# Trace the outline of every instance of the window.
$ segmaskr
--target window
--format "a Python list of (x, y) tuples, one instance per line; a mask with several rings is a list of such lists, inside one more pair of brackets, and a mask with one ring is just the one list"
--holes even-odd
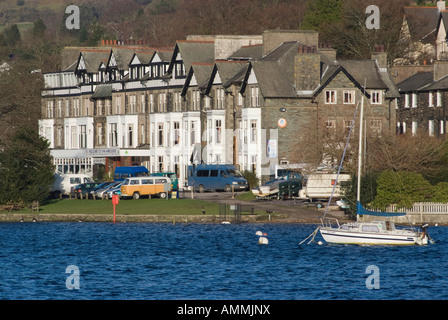
[(174, 132), (174, 145), (176, 145), (180, 144), (180, 123), (178, 121), (174, 121), (176, 122), (173, 122)]
[(158, 123), (158, 146), (163, 146), (164, 142), (163, 139), (164, 141), (163, 136), (164, 138), (164, 132), (163, 123)]
[(136, 113), (136, 95), (131, 95), (129, 98), (129, 111), (131, 114)]
[(371, 91), (371, 104), (381, 104), (382, 102), (382, 92), (380, 91)]
[(417, 108), (418, 97), (416, 93), (413, 93), (412, 96), (412, 108)]
[(154, 94), (151, 93), (149, 96), (149, 104), (150, 110), (149, 110), (152, 114), (154, 111)]
[(215, 120), (215, 125), (216, 139), (216, 143), (221, 143), (221, 137), (222, 121), (220, 120)]
[(405, 106), (403, 107), (408, 108), (410, 107), (410, 98), (408, 93), (406, 94), (405, 95)]
[(430, 107), (434, 107), (434, 94), (433, 92), (429, 92), (428, 101), (428, 106)]
[(418, 125), (417, 121), (412, 121), (412, 136), (415, 136), (417, 133)]
[(141, 94), (141, 113), (146, 113), (146, 98), (145, 94)]
[(78, 147), (78, 141), (77, 130), (77, 126), (71, 126), (71, 148), (73, 149), (77, 149)]
[(382, 130), (382, 121), (380, 120), (370, 120), (370, 127), (374, 133), (380, 134)]
[(251, 107), (258, 107), (259, 105), (259, 88), (257, 87), (253, 87), (255, 88), (251, 88)]
[(210, 177), (218, 177), (218, 170), (210, 170)]
[(103, 143), (103, 128), (101, 124), (100, 123), (97, 127), (97, 145), (102, 145)]
[(133, 145), (133, 126), (134, 125), (130, 124), (128, 126), (128, 147), (132, 147)]
[(141, 139), (140, 143), (141, 145), (145, 145), (146, 143), (145, 124), (141, 124), (140, 137), (141, 135), (140, 141)]
[(329, 90), (325, 91), (325, 103), (328, 104), (335, 104), (337, 103), (337, 99), (336, 90)]
[(86, 148), (87, 142), (86, 125), (81, 125), (80, 128), (80, 144), (79, 142), (80, 148)]
[(216, 89), (216, 107), (217, 109), (221, 109), (224, 108), (224, 89)]
[(250, 129), (250, 139), (251, 143), (256, 143), (257, 141), (257, 120), (251, 120), (250, 123), (251, 128)]
[(158, 170), (159, 172), (163, 172), (164, 170), (164, 165), (163, 156), (158, 156)]
[(53, 118), (54, 116), (54, 103), (51, 99), (51, 101), (47, 101), (47, 118)]
[(195, 121), (192, 121), (191, 124), (190, 139), (190, 143), (192, 144), (196, 143), (196, 132), (195, 134), (196, 125)]
[(343, 103), (346, 104), (355, 104), (355, 91), (353, 90), (344, 90), (343, 95)]
[(378, 227), (379, 226), (373, 225), (363, 225), (362, 227), (362, 231), (367, 232), (378, 232), (380, 231)]
[(444, 125), (445, 125), (443, 120), (440, 120), (440, 134), (444, 134), (445, 133), (445, 129)]
[(436, 98), (437, 102), (436, 100), (436, 105), (437, 107), (441, 107), (442, 105), (442, 93), (439, 91), (437, 91)]
[(243, 105), (243, 100), (244, 102), (243, 97), (243, 96), (239, 91), (238, 96), (237, 104), (241, 106)]
[(109, 143), (111, 147), (116, 147), (118, 144), (118, 136), (117, 127), (117, 123), (111, 123), (109, 126)]
[(429, 136), (434, 136), (434, 130), (435, 132), (434, 125), (434, 120), (429, 120), (428, 128), (429, 132)]
[(196, 174), (199, 177), (208, 177), (209, 175), (209, 170), (198, 170)]
[(200, 102), (200, 91), (196, 90), (193, 90), (191, 96), (191, 102), (192, 110), (199, 110)]

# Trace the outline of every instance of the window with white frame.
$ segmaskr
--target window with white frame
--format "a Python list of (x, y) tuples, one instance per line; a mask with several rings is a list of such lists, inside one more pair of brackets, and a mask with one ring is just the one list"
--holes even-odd
[(181, 93), (179, 92), (175, 92), (174, 95), (174, 111), (176, 112), (180, 112), (181, 110)]
[(129, 98), (129, 112), (132, 114), (136, 113), (136, 95), (131, 95)]
[(129, 147), (133, 147), (134, 143), (133, 145), (134, 135), (134, 129), (133, 124), (128, 124), (128, 142), (127, 146)]
[(382, 91), (376, 90), (372, 91), (371, 92), (371, 104), (382, 104)]
[(435, 127), (434, 120), (429, 120), (428, 126), (428, 130), (429, 136), (434, 136)]
[(418, 100), (418, 95), (415, 93), (413, 93), (412, 96), (412, 108), (417, 108)]
[(216, 90), (216, 108), (219, 109), (223, 109), (224, 107), (224, 89), (218, 88)]
[(428, 95), (428, 106), (430, 107), (434, 107), (434, 94), (433, 92), (429, 92)]
[(418, 125), (417, 121), (412, 121), (412, 129), (411, 127), (412, 136), (413, 136), (417, 135)]
[(325, 104), (336, 104), (337, 102), (337, 94), (336, 90), (326, 90), (325, 93)]
[(343, 103), (346, 104), (355, 104), (355, 91), (353, 90), (344, 90), (343, 93)]
[(440, 134), (445, 134), (445, 124), (444, 120), (440, 120)]
[(251, 143), (256, 143), (257, 141), (257, 120), (251, 120), (250, 123), (250, 139)]
[(257, 87), (252, 87), (251, 90), (251, 107), (258, 107), (259, 105), (259, 88)]
[(373, 133), (380, 134), (382, 131), (382, 121), (377, 119), (373, 119), (375, 120), (370, 120), (370, 127)]
[(141, 113), (146, 113), (146, 98), (145, 94), (141, 94)]
[(221, 143), (222, 135), (222, 121), (220, 120), (215, 120), (215, 140), (217, 144)]
[(154, 99), (154, 95), (152, 92), (149, 96), (150, 112), (153, 113), (154, 111), (155, 100)]
[(78, 139), (77, 130), (77, 126), (71, 126), (71, 148), (73, 149), (77, 149), (78, 147)]
[(406, 108), (410, 108), (410, 94), (408, 93), (406, 93), (404, 97), (405, 98), (404, 103), (404, 107)]
[(442, 93), (439, 91), (437, 91), (436, 96), (436, 105), (437, 107), (441, 107), (442, 105)]
[(97, 127), (97, 145), (102, 145), (103, 143), (103, 128), (101, 124), (98, 124)]
[(180, 123), (179, 121), (175, 121), (173, 122), (174, 136), (174, 141), (173, 139), (174, 145), (179, 145), (180, 143)]
[(158, 146), (163, 146), (164, 142), (164, 127), (163, 123), (158, 123)]
[(117, 123), (110, 123), (109, 126), (109, 143), (110, 147), (114, 147), (118, 146), (118, 130)]
[(196, 121), (191, 121), (190, 139), (190, 144), (192, 144), (196, 143)]
[(87, 138), (86, 125), (81, 125), (80, 127), (80, 131), (79, 136), (80, 142), (79, 144), (80, 148), (86, 148), (87, 146)]
[(243, 94), (242, 96), (241, 92), (238, 92), (238, 96), (237, 103), (239, 106), (242, 106), (244, 101), (243, 98)]
[(54, 117), (54, 104), (53, 100), (48, 100), (47, 103), (47, 118), (51, 118), (50, 119)]
[(166, 112), (166, 94), (164, 93), (160, 93), (158, 97), (158, 106), (159, 112)]

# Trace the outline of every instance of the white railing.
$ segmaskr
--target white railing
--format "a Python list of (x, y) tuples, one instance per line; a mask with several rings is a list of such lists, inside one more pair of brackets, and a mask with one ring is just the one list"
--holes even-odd
[(408, 214), (427, 214), (444, 215), (444, 214), (448, 215), (448, 203), (439, 203), (423, 202), (419, 202), (421, 203), (416, 203), (410, 208), (406, 208), (396, 209), (396, 205), (392, 205), (388, 207), (386, 211), (391, 212), (405, 212)]

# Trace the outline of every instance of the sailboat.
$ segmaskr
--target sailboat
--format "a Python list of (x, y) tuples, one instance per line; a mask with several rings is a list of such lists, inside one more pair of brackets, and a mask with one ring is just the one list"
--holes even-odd
[[(368, 222), (351, 222), (340, 224), (338, 220), (334, 218), (326, 218), (326, 211), (321, 221), (321, 226), (318, 228), (323, 238), (327, 243), (348, 244), (396, 245), (425, 245), (433, 241), (427, 233), (427, 229), (428, 225), (426, 224), (419, 228), (409, 227), (411, 228), (396, 228), (394, 222), (381, 220)], [(406, 215), (406, 213), (392, 212), (377, 212), (368, 210), (363, 207), (360, 201), (360, 192), (362, 152), (363, 128), (362, 122), (364, 109), (364, 98), (363, 96), (361, 101), (359, 142), (358, 159), (357, 202), (357, 221), (360, 215), (371, 215), (384, 217), (388, 218), (397, 216)], [(341, 168), (343, 159), (342, 157), (340, 169)], [(347, 144), (350, 137), (351, 130), (347, 142)]]

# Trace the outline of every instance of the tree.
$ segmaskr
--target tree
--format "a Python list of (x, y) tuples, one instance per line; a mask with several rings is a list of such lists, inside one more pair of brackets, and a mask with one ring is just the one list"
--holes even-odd
[(310, 0), (309, 2), (300, 28), (305, 30), (309, 30), (309, 29), (318, 31), (322, 29), (325, 25), (335, 23), (340, 21), (341, 17), (341, 1), (337, 0)]
[(420, 202), (431, 201), (433, 189), (431, 185), (421, 174), (405, 171), (396, 171), (386, 170), (380, 174), (377, 180), (378, 187), (377, 188), (377, 195), (370, 205), (374, 208), (384, 209), (391, 204), (396, 204), (398, 208), (409, 208), (416, 202)]
[(17, 131), (12, 140), (4, 145), (4, 148), (0, 155), (0, 177), (0, 204), (11, 202), (28, 204), (34, 201), (44, 201), (51, 190), (54, 179), (54, 168), (47, 141), (39, 136), (37, 132), (33, 129), (28, 127), (23, 127)]

